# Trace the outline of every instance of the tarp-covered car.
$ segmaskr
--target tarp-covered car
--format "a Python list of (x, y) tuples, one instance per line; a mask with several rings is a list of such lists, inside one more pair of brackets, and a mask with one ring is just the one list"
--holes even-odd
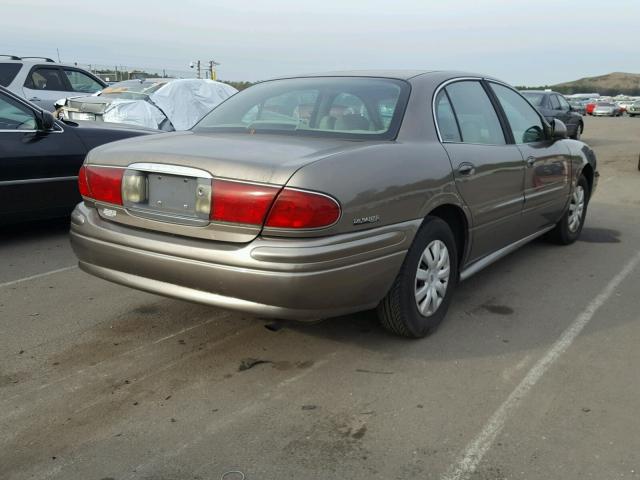
[(82, 120), (90, 120), (127, 124), (169, 131), (188, 130), (207, 113), (225, 99), (237, 92), (232, 86), (216, 81), (204, 79), (160, 79), (131, 80), (120, 82), (106, 88), (95, 96), (67, 98), (59, 111), (62, 118), (73, 121)]

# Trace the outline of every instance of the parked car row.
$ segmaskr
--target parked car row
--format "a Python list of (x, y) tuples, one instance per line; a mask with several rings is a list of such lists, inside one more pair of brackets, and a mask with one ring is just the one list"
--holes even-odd
[(116, 83), (91, 96), (72, 97), (59, 101), (56, 106), (60, 117), (72, 120), (85, 120), (128, 124), (167, 131), (180, 131), (189, 129), (218, 104), (237, 92), (235, 88), (224, 83), (206, 79), (187, 79), (156, 78), (150, 79), (129, 80)]
[(156, 132), (151, 130), (92, 122), (65, 123), (54, 118), (51, 113), (0, 86), (0, 225), (69, 215), (74, 206), (81, 200), (77, 185), (78, 172), (89, 150), (105, 143)]
[(186, 130), (191, 127), (220, 102), (237, 92), (232, 86), (216, 81), (204, 79), (184, 79), (162, 78), (129, 80), (109, 85), (92, 73), (72, 65), (57, 63), (47, 57), (20, 57), (13, 55), (0, 55), (0, 85), (47, 111), (56, 111), (59, 118), (75, 121), (99, 121), (124, 124), (167, 131)]
[(87, 71), (72, 65), (54, 62), (52, 59), (44, 57), (20, 57), (13, 55), (0, 55), (0, 85), (19, 96), (25, 98), (42, 109), (53, 112), (55, 101), (72, 95), (97, 93), (108, 85), (103, 80)]

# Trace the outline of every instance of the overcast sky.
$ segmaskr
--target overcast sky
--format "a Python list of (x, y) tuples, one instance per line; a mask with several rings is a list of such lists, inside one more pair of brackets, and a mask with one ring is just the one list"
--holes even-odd
[(89, 64), (120, 65), (186, 70), (190, 61), (215, 59), (220, 62), (219, 78), (231, 80), (257, 80), (283, 75), (329, 70), (386, 68), (453, 69), (485, 73), (515, 84), (535, 85), (555, 83), (615, 71), (640, 72), (640, 0), (543, 0), (529, 1), (513, 0), (232, 0), (224, 2), (213, 0), (108, 0), (104, 2), (81, 0), (0, 0), (0, 53), (55, 56), (58, 47), (62, 61)]

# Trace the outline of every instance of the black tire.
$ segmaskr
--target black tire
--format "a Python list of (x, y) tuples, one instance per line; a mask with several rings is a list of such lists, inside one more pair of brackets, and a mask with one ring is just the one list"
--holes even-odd
[[(388, 293), (378, 306), (377, 311), (381, 325), (389, 331), (397, 335), (413, 338), (420, 338), (432, 333), (445, 317), (450, 304), (453, 293), (458, 282), (458, 254), (454, 235), (448, 224), (440, 218), (434, 217), (427, 217), (417, 233), (413, 243), (408, 252), (398, 275)], [(418, 285), (417, 273), (423, 254), (429, 245), (438, 240), (447, 247), (449, 262), (449, 275), (445, 292), (440, 304), (433, 313), (427, 316), (420, 313), (416, 300), (416, 289)]]
[(549, 232), (548, 238), (555, 243), (562, 245), (568, 245), (574, 243), (580, 236), (586, 216), (590, 195), (589, 185), (587, 180), (584, 175), (580, 175), (576, 187), (572, 193), (572, 199), (574, 193), (577, 189), (577, 187), (581, 187), (584, 193), (584, 204), (578, 226), (575, 230), (570, 228), (571, 210), (570, 206), (573, 199), (570, 200), (570, 205), (560, 221), (555, 225), (554, 229)]

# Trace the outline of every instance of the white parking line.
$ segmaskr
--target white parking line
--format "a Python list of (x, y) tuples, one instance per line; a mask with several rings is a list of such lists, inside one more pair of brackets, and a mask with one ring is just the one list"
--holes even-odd
[(471, 476), (484, 456), (490, 448), (510, 416), (545, 373), (569, 347), (593, 317), (597, 311), (613, 294), (618, 287), (640, 262), (640, 252), (637, 252), (627, 264), (589, 304), (583, 312), (576, 318), (547, 352), (529, 371), (522, 381), (513, 391), (505, 401), (494, 413), (481, 431), (467, 446), (460, 457), (448, 470), (443, 476), (441, 480), (466, 480)]
[(10, 286), (31, 280), (62, 272), (78, 268), (76, 264), (72, 266), (69, 266), (38, 274), (7, 282), (0, 283), (0, 288)]

